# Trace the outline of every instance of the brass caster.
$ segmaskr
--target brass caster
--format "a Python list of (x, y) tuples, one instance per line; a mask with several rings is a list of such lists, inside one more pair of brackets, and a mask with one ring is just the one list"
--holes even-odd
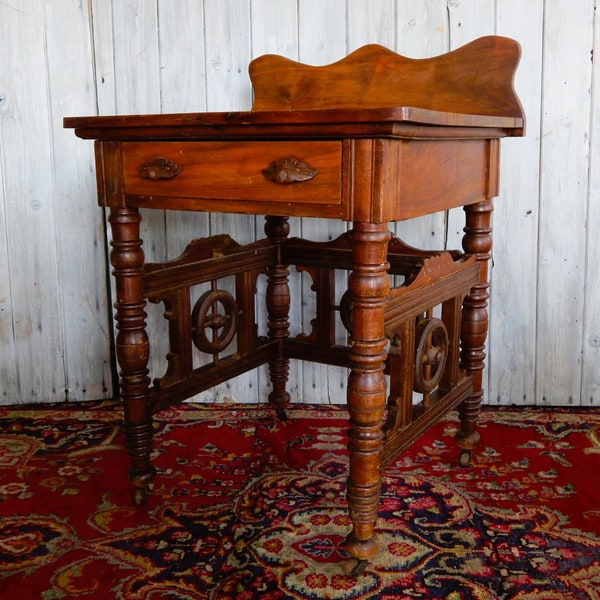
[(277, 407), (279, 408), (276, 408), (276, 414), (280, 421), (287, 421), (288, 417), (287, 412), (286, 414), (285, 408), (281, 407)]
[(353, 558), (349, 558), (351, 559), (346, 560), (343, 566), (343, 569), (346, 575), (355, 579), (361, 576), (367, 567), (368, 565), (368, 560), (364, 560)]
[(146, 504), (148, 497), (148, 491), (146, 487), (139, 487), (135, 488), (133, 498), (134, 504), (137, 506), (142, 506)]
[(460, 453), (458, 463), (459, 467), (464, 468), (471, 468), (472, 464), (471, 457), (472, 459), (472, 454), (470, 450), (462, 450)]

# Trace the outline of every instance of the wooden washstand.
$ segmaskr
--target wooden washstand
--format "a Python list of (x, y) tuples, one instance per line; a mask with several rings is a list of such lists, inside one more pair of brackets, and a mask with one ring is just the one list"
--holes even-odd
[[(151, 463), (152, 415), (207, 388), (268, 362), (273, 387), (268, 400), (282, 419), (290, 399), (286, 386), (290, 358), (348, 366), (349, 455), (348, 504), (353, 527), (346, 542), (351, 559), (346, 570), (356, 577), (378, 550), (375, 528), (381, 484), (380, 470), (429, 427), (457, 406), (462, 424), (456, 438), (465, 467), (479, 438), (476, 424), (481, 401), (487, 316), (492, 200), (498, 193), (499, 139), (524, 134), (524, 116), (512, 84), (521, 49), (515, 41), (499, 37), (484, 37), (445, 55), (421, 60), (405, 58), (377, 45), (366, 45), (333, 65), (314, 67), (267, 54), (249, 64), (255, 100), (250, 112), (67, 118), (64, 124), (82, 138), (95, 140), (99, 206), (110, 208), (111, 258), (116, 285), (116, 346), (127, 443), (136, 503), (143, 504), (156, 471)], [(192, 241), (182, 256), (165, 263), (145, 263), (140, 234), (140, 208), (266, 215), (264, 239), (241, 246), (225, 234)], [(463, 251), (427, 251), (411, 248), (389, 233), (389, 223), (451, 209), (463, 205), (466, 217)], [(295, 337), (289, 335), (290, 265), (311, 275), (317, 306), (313, 329)], [(149, 339), (146, 330), (146, 301), (165, 303), (170, 345), (165, 376), (152, 382), (148, 378)], [(350, 221), (350, 231), (328, 243), (289, 237), (289, 216)], [(258, 277), (267, 277), (268, 338), (258, 336), (254, 304)], [(349, 270), (347, 290), (336, 305), (335, 270)], [(335, 324), (340, 319), (348, 331), (348, 344), (336, 344)], [(190, 289), (202, 284), (211, 286), (192, 307)], [(194, 347), (214, 359), (201, 367), (194, 364)], [(235, 278), (234, 294), (218, 286), (223, 277)]]

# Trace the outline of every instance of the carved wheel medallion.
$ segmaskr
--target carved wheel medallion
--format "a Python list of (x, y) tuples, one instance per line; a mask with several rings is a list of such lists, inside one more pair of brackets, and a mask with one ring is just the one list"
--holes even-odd
[(448, 354), (448, 336), (446, 328), (443, 322), (436, 318), (422, 318), (417, 322), (415, 334), (416, 345), (415, 358), (415, 367), (414, 390), (421, 393), (427, 393), (435, 389), (438, 385), (444, 370)]
[(233, 296), (228, 291), (216, 289), (206, 292), (197, 300), (192, 313), (192, 338), (195, 345), (199, 350), (206, 353), (215, 354), (225, 349), (231, 342), (237, 330), (237, 322), (239, 311), (237, 304)]

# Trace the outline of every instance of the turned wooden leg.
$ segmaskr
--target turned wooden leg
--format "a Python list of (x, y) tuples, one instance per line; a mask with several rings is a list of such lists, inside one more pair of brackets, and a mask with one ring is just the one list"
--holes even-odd
[[(268, 333), (270, 338), (279, 342), (276, 356), (269, 362), (270, 376), (273, 388), (268, 398), (269, 402), (276, 410), (278, 416), (284, 421), (287, 417), (285, 410), (290, 401), (290, 396), (286, 389), (289, 372), (289, 359), (283, 355), (283, 341), (289, 337), (289, 325), (290, 295), (288, 283), (288, 267), (281, 262), (281, 255), (279, 251), (277, 263), (267, 268), (267, 277), (266, 301), (268, 316)], [(288, 238), (289, 230), (288, 217), (266, 216), (265, 233), (270, 240), (279, 245)]]
[(149, 381), (147, 365), (149, 356), (149, 346), (145, 326), (145, 301), (143, 296), (142, 281), (144, 258), (140, 236), (140, 224), (141, 218), (137, 209), (112, 209), (109, 218), (112, 234), (110, 258), (116, 283), (116, 354), (120, 369), (120, 390), (124, 408), (124, 424), (127, 450), (131, 458), (130, 478), (135, 487), (134, 502), (139, 505), (144, 503), (147, 497), (148, 488), (155, 476), (155, 468), (149, 463), (152, 443), (152, 419), (149, 403)]
[(351, 556), (360, 561), (365, 561), (375, 555), (378, 549), (374, 528), (378, 513), (381, 482), (380, 475), (380, 465), (383, 435), (382, 424), (386, 400), (386, 384), (384, 376), (384, 368), (386, 339), (384, 333), (384, 311), (389, 290), (388, 265), (386, 260), (387, 246), (390, 235), (385, 224), (355, 223), (352, 233), (353, 261), (349, 282), (352, 305), (352, 332), (350, 338), (350, 355), (351, 371), (349, 377), (347, 396), (349, 415), (349, 439), (350, 469), (348, 483), (348, 500), (353, 529), (346, 541), (346, 546)]
[(465, 235), (463, 239), (463, 248), (467, 253), (476, 255), (480, 265), (480, 274), (479, 283), (472, 288), (464, 301), (461, 326), (461, 364), (474, 376), (474, 387), (472, 395), (459, 406), (461, 428), (456, 437), (457, 443), (462, 450), (460, 460), (461, 467), (470, 465), (472, 451), (479, 441), (480, 437), (476, 429), (483, 393), (483, 376), (485, 353), (485, 344), (488, 328), (488, 315), (487, 308), (489, 296), (488, 263), (491, 255), (492, 241), (491, 214), (493, 210), (492, 199), (464, 207), (466, 218)]

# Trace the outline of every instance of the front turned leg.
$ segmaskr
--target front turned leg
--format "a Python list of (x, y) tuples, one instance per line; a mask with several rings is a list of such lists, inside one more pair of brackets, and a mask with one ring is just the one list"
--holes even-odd
[(274, 407), (278, 416), (282, 420), (287, 420), (285, 409), (289, 404), (290, 396), (286, 389), (289, 372), (289, 359), (283, 354), (283, 341), (289, 337), (289, 313), (291, 301), (288, 283), (288, 266), (282, 263), (280, 247), (289, 235), (289, 225), (287, 217), (266, 216), (265, 231), (268, 238), (278, 246), (277, 263), (267, 268), (267, 278), (266, 300), (268, 319), (268, 336), (277, 342), (277, 355), (269, 361), (269, 368), (271, 381), (273, 388), (268, 398), (270, 405)]
[(353, 253), (352, 271), (349, 277), (349, 287), (352, 303), (352, 332), (350, 338), (350, 355), (351, 371), (349, 377), (347, 396), (349, 415), (349, 445), (350, 464), (347, 493), (350, 517), (354, 528), (346, 540), (346, 547), (352, 558), (348, 572), (357, 576), (379, 549), (374, 529), (378, 514), (381, 484), (380, 465), (383, 436), (382, 428), (386, 399), (386, 384), (384, 376), (384, 368), (386, 339), (384, 333), (384, 311), (389, 290), (388, 265), (386, 260), (387, 246), (390, 235), (386, 225), (363, 223), (355, 223), (351, 234)]
[(112, 209), (109, 219), (112, 235), (110, 258), (116, 283), (116, 352), (120, 370), (120, 390), (124, 408), (124, 426), (127, 450), (131, 458), (130, 479), (135, 487), (134, 502), (138, 505), (145, 504), (149, 488), (155, 476), (155, 469), (150, 463), (150, 454), (152, 446), (152, 417), (149, 404), (149, 382), (148, 371), (149, 347), (145, 324), (145, 301), (143, 295), (142, 281), (144, 258), (140, 236), (140, 224), (141, 218), (137, 209)]
[(461, 327), (461, 364), (474, 377), (473, 392), (459, 407), (459, 414), (461, 422), (461, 428), (455, 438), (461, 450), (459, 461), (460, 466), (467, 467), (471, 465), (472, 451), (481, 439), (476, 429), (483, 395), (483, 375), (485, 355), (485, 345), (488, 329), (488, 315), (487, 308), (489, 296), (488, 265), (491, 254), (492, 242), (491, 214), (493, 210), (492, 199), (464, 207), (466, 218), (465, 234), (463, 238), (463, 248), (466, 253), (476, 255), (480, 268), (479, 283), (474, 286), (464, 300)]

